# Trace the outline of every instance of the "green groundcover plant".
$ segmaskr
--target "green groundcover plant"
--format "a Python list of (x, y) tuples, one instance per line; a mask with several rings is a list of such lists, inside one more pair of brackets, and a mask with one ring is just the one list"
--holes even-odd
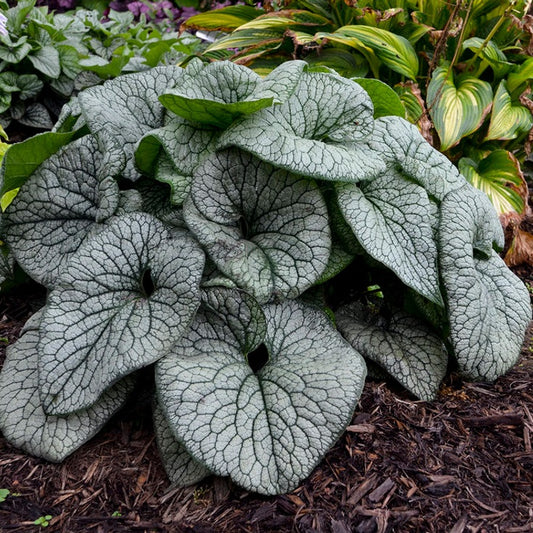
[[(6, 128), (10, 126), (14, 133), (19, 133), (21, 125), (39, 130), (51, 130), (63, 105), (81, 89), (96, 84), (125, 72), (133, 72), (164, 64), (173, 64), (196, 51), (200, 41), (188, 34), (178, 35), (177, 31), (167, 31), (167, 25), (147, 22), (145, 18), (135, 23), (133, 13), (109, 11), (107, 19), (103, 20), (97, 12), (82, 9), (67, 13), (50, 13), (46, 6), (36, 8), (34, 0), (21, 0), (13, 7), (6, 10), (6, 32), (0, 32), (0, 124)], [(0, 11), (7, 6), (0, 0)]]
[(84, 91), (64, 109), (56, 129), (9, 148), (3, 161), (0, 194), (21, 188), (2, 216), (1, 234), (16, 262), (34, 279), (49, 289), (47, 304), (28, 321), (20, 339), (9, 348), (0, 379), (0, 427), (6, 439), (15, 446), (52, 461), (60, 461), (98, 431), (139, 385), (139, 376), (154, 368), (154, 426), (162, 458), (170, 479), (177, 484), (191, 484), (210, 474), (227, 476), (246, 489), (265, 494), (289, 492), (312, 471), (352, 418), (367, 374), (365, 359), (388, 373), (419, 399), (432, 400), (448, 368), (455, 368), (469, 379), (494, 380), (515, 364), (531, 313), (527, 290), (495, 253), (504, 236), (488, 197), (476, 189), (404, 119), (386, 113), (358, 83), (299, 61), (286, 62), (263, 79), (247, 68), (226, 61), (204, 65), (199, 59), (186, 68), (162, 67), (120, 77)]

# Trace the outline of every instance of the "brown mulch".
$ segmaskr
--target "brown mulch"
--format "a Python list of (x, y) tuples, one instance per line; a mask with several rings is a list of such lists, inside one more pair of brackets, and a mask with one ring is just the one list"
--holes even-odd
[[(116, 418), (96, 437), (61, 464), (52, 464), (20, 453), (0, 438), (0, 489), (8, 489), (12, 492), (0, 506), (0, 533), (44, 531), (72, 533), (277, 532), (385, 533), (389, 532), (510, 533), (533, 532), (533, 328), (529, 329), (519, 365), (494, 384), (466, 383), (453, 376), (445, 382), (439, 399), (431, 403), (415, 401), (398, 386), (369, 380), (353, 420), (344, 436), (303, 484), (291, 494), (274, 497), (259, 496), (240, 489), (227, 480), (211, 478), (194, 487), (177, 489), (170, 487), (160, 463), (151, 430), (149, 399), (141, 397)], [(0, 299), (0, 363), (6, 344), (15, 340), (25, 319), (34, 311), (31, 290)], [(32, 523), (45, 514), (53, 516), (46, 530)]]

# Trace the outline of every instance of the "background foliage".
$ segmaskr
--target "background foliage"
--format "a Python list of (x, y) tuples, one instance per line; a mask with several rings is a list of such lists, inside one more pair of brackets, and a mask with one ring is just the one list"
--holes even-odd
[[(362, 0), (355, 2), (340, 0), (289, 0), (260, 6), (233, 6), (193, 16), (184, 24), (186, 28), (219, 31), (219, 38), (206, 49), (205, 56), (211, 59), (225, 57), (265, 73), (287, 59), (298, 58), (332, 69), (345, 76), (378, 78), (394, 89), (404, 104), (406, 118), (417, 125), (425, 138), (456, 162), (471, 182), (489, 195), (502, 218), (514, 231), (509, 241), (528, 239), (519, 225), (528, 214), (528, 192), (522, 169), (530, 150), (530, 131), (533, 124), (530, 80), (533, 76), (533, 64), (531, 38), (532, 17), (526, 13), (528, 2), (513, 0), (500, 1), (462, 0), (448, 2), (441, 0)], [(529, 257), (517, 254), (515, 245), (506, 258), (509, 264), (519, 263)]]

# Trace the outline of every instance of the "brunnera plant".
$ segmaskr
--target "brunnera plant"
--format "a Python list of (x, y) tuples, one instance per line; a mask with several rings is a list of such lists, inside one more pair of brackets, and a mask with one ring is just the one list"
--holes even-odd
[(246, 489), (269, 495), (291, 491), (310, 473), (350, 422), (366, 377), (366, 360), (382, 368), (418, 398), (431, 401), (450, 365), (470, 379), (495, 380), (515, 363), (531, 313), (527, 290), (495, 253), (504, 236), (489, 198), (475, 188), (404, 119), (386, 113), (386, 101), (376, 102), (358, 83), (299, 61), (285, 62), (263, 79), (248, 68), (228, 62), (205, 64), (198, 60), (184, 68), (162, 67), (120, 77), (84, 91), (64, 109), (55, 130), (12, 146), (3, 160), (0, 195), (21, 188), (2, 216), (1, 235), (15, 261), (35, 280), (50, 289), (46, 305), (29, 320), (19, 341), (9, 347), (0, 378), (0, 429), (12, 445), (52, 461), (61, 461), (97, 432), (141, 384), (140, 374), (154, 367), (154, 426), (164, 465), (172, 482), (189, 485), (210, 474), (227, 476)]

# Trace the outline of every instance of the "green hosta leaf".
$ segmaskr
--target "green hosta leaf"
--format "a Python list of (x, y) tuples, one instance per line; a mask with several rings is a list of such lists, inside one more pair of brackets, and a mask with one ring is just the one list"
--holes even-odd
[[(502, 245), (503, 235), (496, 213), (485, 195), (468, 185), (461, 190), (451, 192), (441, 205), (440, 232), (440, 256), (441, 274), (447, 296), (452, 343), (461, 372), (471, 379), (492, 381), (510, 369), (518, 359), (525, 330), (531, 318), (531, 309), (528, 291), (522, 283), (506, 266), (490, 246), (495, 235)], [(482, 249), (486, 258), (479, 259), (474, 249)]]
[(437, 304), (443, 303), (439, 288), (437, 264), (437, 247), (434, 239), (431, 221), (433, 217), (433, 208), (426, 192), (422, 187), (408, 180), (392, 168), (381, 176), (371, 181), (357, 184), (341, 184), (337, 186), (339, 205), (347, 222), (351, 227), (358, 241), (371, 256), (388, 267), (406, 284)]
[(139, 178), (140, 174), (134, 167), (134, 147), (145, 132), (163, 125), (164, 107), (158, 102), (158, 96), (168, 88), (175, 84), (182, 72), (179, 67), (158, 67), (150, 70), (124, 76), (108, 81), (100, 86), (92, 87), (80, 93), (79, 102), (85, 119), (91, 131), (98, 139), (104, 158), (105, 172), (110, 175), (120, 174), (124, 177), (133, 181)]
[(397, 312), (387, 319), (379, 315), (373, 315), (361, 304), (351, 304), (340, 309), (336, 315), (337, 326), (343, 335), (356, 350), (385, 369), (394, 378), (418, 398), (429, 401), (434, 399), (447, 369), (448, 356), (441, 339), (433, 333), (420, 321), (402, 312)]
[(46, 286), (53, 286), (71, 256), (78, 248), (96, 223), (113, 215), (118, 205), (118, 185), (111, 179), (100, 182), (98, 176), (102, 158), (95, 140), (92, 136), (87, 136), (71, 143), (43, 163), (21, 188), (18, 194), (3, 215), (3, 234), (7, 243), (11, 243), (17, 260), (24, 270), (36, 280)]
[(72, 257), (61, 277), (59, 287), (50, 294), (47, 307), (43, 317), (39, 367), (41, 397), (44, 409), (50, 414), (63, 414), (88, 407), (113, 383), (132, 372), (154, 362), (165, 354), (187, 329), (199, 304), (199, 286), (205, 257), (197, 244), (186, 233), (172, 235), (160, 221), (146, 214), (134, 214), (117, 218), (105, 229), (84, 244)]
[(495, 150), (482, 160), (477, 162), (469, 158), (460, 159), (458, 165), (461, 172), (473, 186), (481, 190), (489, 197), (499, 215), (511, 212), (523, 213), (525, 206), (524, 198), (516, 191), (523, 185), (518, 162), (511, 153), (504, 150)]
[[(264, 308), (265, 332), (262, 346), (248, 353), (231, 332), (224, 317), (226, 312), (223, 304), (216, 313), (205, 310), (199, 313), (189, 332), (177, 343), (172, 352), (156, 363), (156, 377), (159, 399), (174, 433), (192, 455), (218, 475), (228, 475), (241, 486), (264, 494), (277, 494), (291, 490), (310, 473), (349, 422), (362, 389), (366, 372), (363, 360), (335, 331), (324, 314), (293, 299), (278, 305), (269, 305)], [(235, 292), (222, 300), (232, 309), (231, 316), (249, 316), (252, 306), (246, 297)], [(241, 330), (248, 330), (248, 325), (244, 323)]]
[(195, 175), (191, 193), (184, 205), (185, 222), (204, 247), (221, 272), (233, 280), (238, 286), (247, 290), (262, 302), (281, 297), (296, 297), (316, 281), (327, 265), (331, 245), (326, 206), (315, 183), (297, 177), (261, 161), (246, 153), (235, 150), (226, 150), (213, 155), (200, 166)]
[(527, 81), (533, 79), (533, 57), (529, 57), (520, 65), (516, 71), (510, 73), (507, 77), (507, 87), (510, 93), (514, 93), (516, 91), (521, 89)]
[(46, 45), (27, 56), (28, 57), (35, 69), (41, 72), (47, 76), (54, 79), (59, 77), (61, 70), (59, 51), (53, 45)]
[(219, 135), (217, 130), (199, 128), (192, 125), (187, 121), (179, 117), (168, 117), (164, 126), (147, 133), (140, 141), (135, 153), (136, 166), (146, 175), (150, 176), (170, 185), (172, 190), (172, 201), (177, 205), (182, 204), (189, 192), (192, 180), (192, 174), (202, 160), (215, 151), (215, 142)]
[(513, 67), (513, 63), (508, 62), (507, 58), (503, 52), (494, 41), (491, 40), (485, 43), (484, 39), (477, 37), (473, 37), (463, 42), (462, 46), (463, 50), (467, 48), (480, 55), (483, 59), (489, 63), (493, 70), (496, 77), (499, 78), (505, 77)]
[(0, 197), (9, 191), (17, 188), (24, 184), (28, 178), (38, 167), (42, 163), (61, 148), (63, 146), (76, 139), (76, 138), (83, 133), (78, 130), (65, 133), (47, 132), (29, 138), (22, 142), (11, 145), (3, 158), (0, 177)]
[(7, 441), (33, 455), (55, 462), (61, 461), (97, 433), (101, 428), (124, 403), (132, 389), (133, 382), (129, 379), (121, 381), (105, 392), (92, 407), (62, 417), (47, 415), (44, 411), (40, 402), (38, 389), (39, 385), (38, 361), (39, 325), (42, 315), (42, 310), (28, 321), (19, 340), (7, 349), (7, 355), (0, 377), (0, 428)]
[(372, 137), (367, 141), (373, 151), (380, 152), (380, 156), (386, 161), (389, 167), (400, 167), (403, 175), (422, 186), (430, 196), (440, 201), (452, 190), (462, 187), (465, 181), (456, 168), (447, 157), (431, 146), (421, 135), (416, 127), (400, 117), (383, 117), (376, 120)]
[(434, 71), (428, 87), (427, 101), (430, 114), (441, 142), (441, 150), (445, 151), (454, 146), (464, 137), (476, 131), (481, 125), (490, 109), (493, 95), (491, 85), (487, 82), (468, 75), (459, 76), (455, 81), (452, 71), (447, 67), (439, 67)]
[(153, 413), (154, 429), (158, 447), (163, 463), (166, 472), (171, 482), (179, 486), (187, 486), (198, 482), (210, 474), (210, 471), (200, 463), (193, 459), (181, 443), (175, 438), (162, 410), (157, 402), (155, 402)]
[(320, 38), (334, 39), (337, 37), (353, 40), (352, 44), (357, 49), (361, 48), (359, 43), (373, 51), (382, 63), (391, 69), (411, 79), (415, 80), (418, 73), (419, 64), (416, 52), (410, 42), (401, 36), (383, 29), (379, 28), (362, 25), (348, 25), (340, 28), (332, 34), (316, 34)]
[(533, 126), (533, 117), (530, 110), (519, 103), (514, 103), (511, 98), (506, 86), (506, 82), (502, 80), (499, 85), (494, 97), (493, 106), (488, 132), (484, 140), (507, 140), (514, 139), (527, 133)]
[(230, 32), (245, 23), (263, 14), (264, 10), (250, 6), (242, 5), (236, 6), (229, 6), (219, 9), (195, 15), (187, 19), (183, 24), (185, 28), (192, 29), (198, 29), (212, 31), (223, 31)]
[(377, 153), (360, 143), (373, 131), (373, 110), (370, 98), (358, 84), (333, 74), (318, 72), (305, 72), (301, 77), (293, 93), (283, 104), (264, 109), (235, 123), (222, 134), (219, 143), (221, 147), (237, 146), (278, 167), (313, 178), (346, 181), (357, 181), (375, 176), (386, 168)]
[(374, 118), (393, 115), (405, 118), (405, 109), (400, 98), (392, 88), (379, 80), (370, 78), (354, 78), (353, 80), (361, 86), (369, 95), (372, 100), (374, 108)]

